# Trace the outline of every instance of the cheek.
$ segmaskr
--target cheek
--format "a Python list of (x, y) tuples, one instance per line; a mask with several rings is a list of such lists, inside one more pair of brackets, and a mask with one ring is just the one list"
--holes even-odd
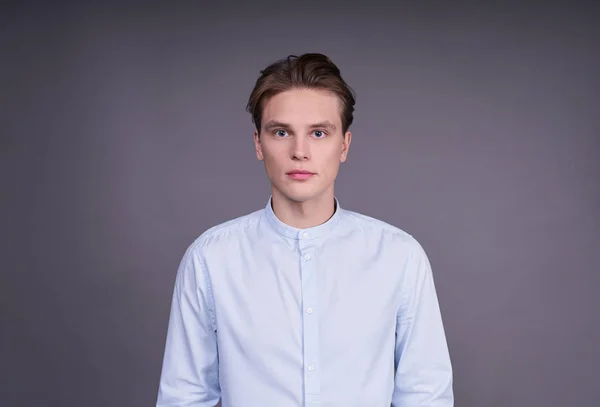
[(281, 166), (286, 160), (290, 156), (289, 151), (289, 147), (287, 143), (280, 142), (271, 144), (267, 146), (263, 146), (263, 150), (262, 150), (265, 161), (268, 161), (271, 165), (276, 166)]
[(340, 164), (341, 156), (342, 158), (341, 151), (335, 150), (336, 151), (332, 151), (327, 155), (326, 160), (327, 166), (330, 170), (335, 171)]
[(269, 152), (263, 151), (264, 160), (264, 164), (266, 168), (267, 172), (272, 173), (279, 171), (282, 167), (282, 163), (281, 163), (278, 155), (277, 154), (273, 154), (273, 152)]

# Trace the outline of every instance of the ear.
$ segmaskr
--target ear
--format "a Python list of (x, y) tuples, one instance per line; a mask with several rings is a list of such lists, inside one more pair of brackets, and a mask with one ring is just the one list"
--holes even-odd
[(261, 144), (258, 130), (255, 129), (254, 134), (254, 142), (256, 155), (258, 160), (262, 161), (264, 158), (262, 151), (262, 146)]
[(342, 149), (340, 158), (340, 162), (344, 162), (346, 161), (348, 152), (351, 142), (352, 135), (350, 131), (349, 131), (345, 133), (344, 138), (342, 145)]

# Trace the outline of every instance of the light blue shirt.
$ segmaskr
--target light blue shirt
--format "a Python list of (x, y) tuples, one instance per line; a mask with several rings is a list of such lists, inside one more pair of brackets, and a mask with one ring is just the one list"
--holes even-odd
[(281, 222), (274, 213), (269, 199), (265, 208), (213, 227), (202, 234), (187, 249), (177, 271), (157, 401), (157, 407), (213, 407), (221, 398), (222, 407), (453, 407), (452, 369), (430, 263), (421, 245), (408, 233), (382, 221), (341, 208), (337, 199), (334, 215), (325, 223), (308, 229), (297, 229)]

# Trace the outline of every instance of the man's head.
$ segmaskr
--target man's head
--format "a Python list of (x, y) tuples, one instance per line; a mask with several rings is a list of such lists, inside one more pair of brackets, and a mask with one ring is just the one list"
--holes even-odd
[[(346, 160), (351, 139), (350, 126), (353, 120), (355, 98), (352, 90), (341, 77), (338, 67), (327, 56), (320, 54), (305, 54), (298, 57), (292, 56), (275, 62), (262, 71), (249, 98), (247, 110), (251, 114), (256, 127), (254, 138), (257, 158), (264, 161), (266, 171), (273, 187), (273, 193), (295, 202), (304, 202), (328, 195), (333, 195), (333, 185), (341, 162)], [(297, 172), (306, 170), (309, 174), (303, 175)]]

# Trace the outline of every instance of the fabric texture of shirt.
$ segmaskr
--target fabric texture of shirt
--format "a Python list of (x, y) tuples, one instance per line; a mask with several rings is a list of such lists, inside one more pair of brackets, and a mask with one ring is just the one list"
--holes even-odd
[(186, 250), (177, 270), (156, 407), (213, 407), (220, 400), (224, 407), (453, 407), (452, 368), (430, 263), (421, 245), (408, 233), (383, 221), (341, 208), (337, 199), (334, 214), (326, 223), (307, 229), (294, 228), (280, 221), (273, 212), (270, 197), (265, 208), (215, 226), (200, 235)]

